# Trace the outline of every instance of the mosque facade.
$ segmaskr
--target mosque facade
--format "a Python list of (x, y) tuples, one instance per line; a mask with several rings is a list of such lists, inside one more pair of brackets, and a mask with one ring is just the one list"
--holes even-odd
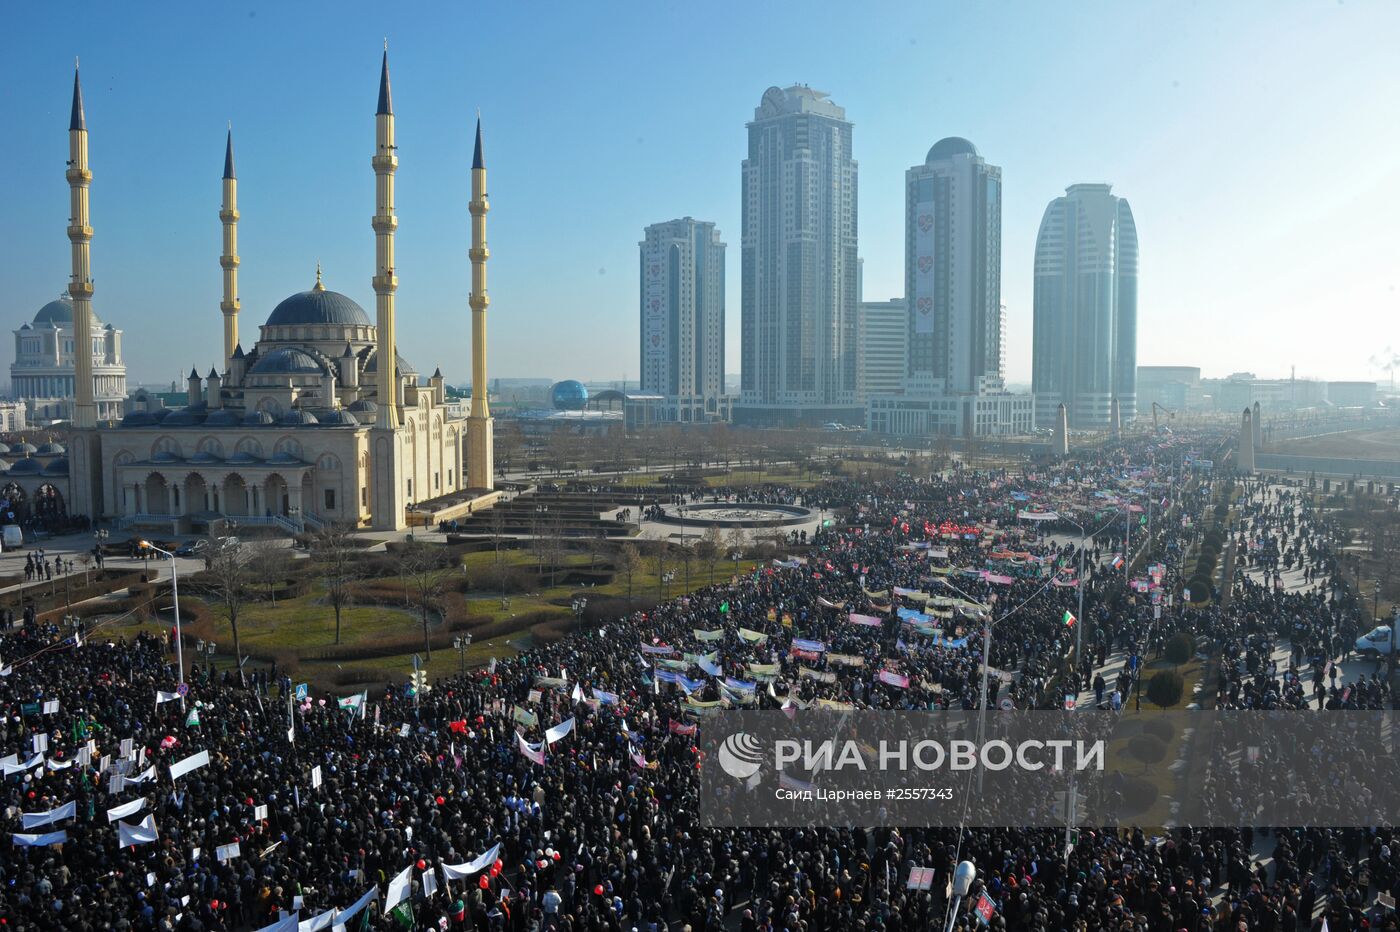
[[(239, 337), (237, 181), (231, 132), (227, 138), (222, 183), (222, 268), (223, 371), (189, 372), (185, 407), (131, 410), (116, 424), (106, 426), (92, 393), (91, 359), (75, 358), (75, 400), (68, 452), (71, 468), (70, 511), (127, 525), (168, 525), (185, 532), (219, 519), (313, 529), (331, 523), (388, 530), (405, 528), (411, 508), (449, 497), (484, 503), (493, 498), (492, 421), (486, 399), (486, 178), (479, 118), (471, 176), (472, 354), (474, 396), (466, 418), (449, 409), (440, 369), (425, 379), (396, 349), (394, 180), (398, 159), (386, 49), (381, 72), (372, 167), (376, 176), (374, 317), (352, 299), (325, 286), (319, 267), (312, 287), (280, 301), (260, 327), (257, 339), (246, 351)], [(72, 198), (73, 273), (69, 291), (77, 344), (92, 338), (90, 248), (87, 188), (91, 181), (80, 83), (75, 75), (68, 176)]]

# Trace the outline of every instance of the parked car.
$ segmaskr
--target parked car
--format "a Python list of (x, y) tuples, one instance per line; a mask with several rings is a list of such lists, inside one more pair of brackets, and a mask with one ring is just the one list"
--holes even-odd
[(185, 557), (192, 557), (201, 555), (206, 551), (209, 545), (207, 540), (202, 538), (197, 538), (186, 541), (174, 551), (178, 556)]

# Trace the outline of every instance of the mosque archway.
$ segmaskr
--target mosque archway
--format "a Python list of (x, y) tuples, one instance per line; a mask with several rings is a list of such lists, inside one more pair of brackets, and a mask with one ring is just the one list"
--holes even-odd
[(57, 487), (46, 482), (36, 490), (32, 505), (34, 517), (41, 519), (55, 519), (67, 517), (66, 504), (62, 494)]
[(17, 522), (27, 516), (28, 502), (28, 497), (22, 488), (15, 482), (10, 482), (0, 489), (0, 520), (7, 522)]
[(249, 499), (250, 491), (240, 474), (231, 474), (224, 483), (223, 496), (223, 513), (230, 516), (246, 516), (251, 514), (251, 503)]
[(264, 506), (266, 513), (273, 515), (286, 515), (290, 504), (288, 488), (286, 481), (280, 474), (274, 474), (265, 481)]
[(186, 510), (192, 514), (203, 512), (209, 510), (208, 487), (204, 477), (198, 473), (192, 473), (185, 481), (184, 499), (186, 503)]
[(170, 513), (170, 489), (164, 476), (159, 473), (152, 473), (147, 478), (144, 484), (144, 496), (147, 513), (161, 515)]

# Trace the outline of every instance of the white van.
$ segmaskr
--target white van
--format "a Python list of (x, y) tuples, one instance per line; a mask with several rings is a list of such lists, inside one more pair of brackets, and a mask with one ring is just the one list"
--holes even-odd
[(0, 532), (3, 536), (0, 539), (3, 543), (3, 549), (7, 551), (21, 548), (23, 545), (23, 535), (22, 530), (19, 525), (11, 524), (3, 527), (3, 531)]
[(1372, 652), (1387, 655), (1392, 652), (1392, 627), (1388, 625), (1381, 625), (1356, 640), (1354, 649), (1363, 653)]

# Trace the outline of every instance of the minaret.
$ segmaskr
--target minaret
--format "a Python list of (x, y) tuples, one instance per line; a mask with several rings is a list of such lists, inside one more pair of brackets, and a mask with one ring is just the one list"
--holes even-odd
[(88, 165), (88, 140), (78, 71), (76, 65), (69, 133), (70, 157), (66, 174), (70, 189), (70, 219), (67, 231), (71, 246), (72, 275), (68, 290), (73, 303), (74, 329), (74, 370), (75, 400), (72, 423), (78, 429), (95, 428), (97, 419), (94, 398), (92, 335), (91, 331), (93, 283), (91, 274), (90, 245), (93, 233), (89, 212), (89, 189), (92, 178)]
[(1261, 402), (1255, 401), (1253, 405), (1252, 414), (1253, 446), (1256, 454), (1260, 451), (1263, 445), (1262, 426)]
[(225, 159), (222, 183), (222, 203), (219, 216), (222, 223), (223, 247), (220, 262), (223, 272), (223, 297), (220, 305), (224, 323), (224, 357), (227, 369), (239, 344), (238, 333), (238, 317), (240, 302), (238, 295), (238, 269), (240, 262), (237, 245), (237, 224), (239, 217), (237, 206), (237, 188), (230, 126), (227, 138)]
[(1238, 471), (1247, 474), (1252, 474), (1255, 470), (1255, 462), (1254, 439), (1251, 408), (1247, 407), (1243, 410), (1238, 442), (1237, 465)]
[(489, 255), (486, 238), (486, 215), (489, 210), (483, 154), (481, 122), (478, 115), (471, 178), (472, 197), (469, 208), (472, 219), (469, 256), (472, 267), (472, 288), (469, 300), (472, 320), (472, 398), (467, 431), (468, 487), (478, 489), (493, 489), (493, 422), (489, 410), (486, 361), (487, 355), (486, 315), (489, 300), (487, 288), (486, 265)]
[(371, 433), (371, 523), (376, 530), (398, 530), (405, 526), (407, 495), (404, 445), (405, 439), (399, 430), (401, 393), (396, 365), (396, 350), (394, 297), (397, 286), (394, 262), (394, 233), (398, 224), (394, 213), (394, 175), (397, 163), (386, 41), (382, 67), (376, 116), (376, 150), (372, 163), (376, 178), (376, 210), (371, 223), (376, 235), (376, 271), (372, 283), (376, 296), (377, 326), (376, 372), (377, 388), (377, 420)]
[(394, 297), (397, 286), (394, 261), (394, 234), (397, 224), (394, 208), (394, 176), (397, 166), (394, 117), (392, 108), (386, 43), (383, 59), (376, 117), (376, 151), (372, 163), (376, 178), (376, 211), (371, 223), (376, 235), (376, 273), (372, 281), (376, 297), (378, 347), (377, 351), (378, 427), (393, 430), (399, 426), (399, 404), (401, 395), (396, 368), (396, 347)]
[(1121, 410), (1119, 398), (1115, 396), (1111, 398), (1110, 413), (1110, 427), (1111, 439), (1116, 441), (1121, 439)]
[(1057, 416), (1052, 445), (1052, 455), (1057, 458), (1065, 458), (1069, 455), (1067, 407), (1062, 403), (1057, 406)]

